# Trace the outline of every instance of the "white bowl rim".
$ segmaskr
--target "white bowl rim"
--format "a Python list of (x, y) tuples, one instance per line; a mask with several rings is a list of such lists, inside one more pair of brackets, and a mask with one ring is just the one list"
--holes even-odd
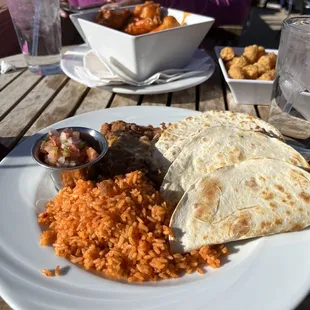
[[(82, 18), (83, 15), (86, 14), (94, 12), (98, 12), (101, 10), (95, 9), (89, 10), (76, 13), (70, 15), (70, 19), (72, 15), (72, 17), (78, 19), (83, 19), (83, 21), (91, 24), (95, 24), (97, 25), (121, 34), (126, 37), (126, 36), (131, 38), (135, 40), (140, 38), (143, 37), (154, 35), (165, 32), (170, 31), (174, 31), (179, 29), (185, 27), (187, 28), (192, 26), (211, 22), (213, 24), (215, 20), (213, 17), (189, 12), (161, 6), (161, 10), (162, 9), (170, 10), (182, 13), (189, 13), (191, 17), (192, 16), (197, 16), (202, 18), (205, 19), (205, 20), (188, 25), (185, 24), (185, 25), (178, 27), (166, 29), (158, 32), (150, 32), (145, 34), (137, 35), (131, 35), (121, 31), (98, 24), (93, 21), (89, 21)], [(132, 8), (136, 7), (136, 5), (132, 6), (126, 6), (119, 8), (116, 10), (120, 10)]]

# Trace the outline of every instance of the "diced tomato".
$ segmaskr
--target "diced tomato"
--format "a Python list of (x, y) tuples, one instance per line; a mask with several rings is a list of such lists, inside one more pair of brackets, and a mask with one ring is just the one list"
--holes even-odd
[(40, 146), (40, 150), (45, 156), (45, 162), (50, 165), (59, 167), (63, 167), (76, 166), (90, 161), (96, 158), (98, 154), (93, 148), (87, 147), (87, 143), (80, 140), (80, 132), (71, 129), (67, 129), (60, 132), (53, 130), (49, 132), (46, 140), (42, 142)]

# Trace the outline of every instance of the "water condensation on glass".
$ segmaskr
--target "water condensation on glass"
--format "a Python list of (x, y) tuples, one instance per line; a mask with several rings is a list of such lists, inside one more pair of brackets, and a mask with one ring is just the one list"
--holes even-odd
[(37, 73), (48, 74), (48, 71), (59, 67), (61, 56), (61, 29), (59, 11), (59, 0), (9, 0), (8, 3), (11, 16), (19, 42), (21, 50), (25, 57), (27, 63), (30, 70)]
[(302, 143), (305, 148), (310, 148), (310, 124), (309, 119), (310, 111), (310, 97), (305, 92), (310, 92), (310, 18), (298, 17), (300, 18), (290, 18), (284, 21), (282, 29), (277, 64), (277, 72), (273, 90), (273, 97), (268, 121), (277, 127), (281, 131), (283, 135), (299, 140), (298, 143)]

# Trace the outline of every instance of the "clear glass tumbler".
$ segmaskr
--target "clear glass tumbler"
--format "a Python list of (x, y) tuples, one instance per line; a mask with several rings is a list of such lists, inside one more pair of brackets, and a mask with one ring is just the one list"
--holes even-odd
[(23, 55), (24, 54), (29, 70), (37, 74), (43, 75), (56, 74), (60, 72), (61, 47), (61, 28), (59, 12), (60, 5), (59, 0), (8, 0), (9, 9), (16, 32)]
[(287, 141), (310, 158), (310, 68), (310, 17), (295, 17), (285, 19), (283, 23), (279, 49), (278, 53), (277, 70), (276, 78), (274, 83), (272, 100), (269, 117), (268, 121), (280, 130), (283, 135), (287, 137)]

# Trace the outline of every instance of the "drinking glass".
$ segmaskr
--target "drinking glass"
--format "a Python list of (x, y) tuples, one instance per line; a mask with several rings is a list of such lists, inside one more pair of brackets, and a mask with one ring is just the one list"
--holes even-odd
[(271, 106), (268, 121), (280, 130), (283, 135), (287, 137), (287, 141), (301, 151), (305, 152), (305, 155), (309, 155), (310, 151), (310, 57), (310, 17), (295, 17), (285, 19), (282, 26), (281, 36), (278, 56), (276, 78), (274, 84)]
[(8, 0), (8, 5), (22, 53), (24, 54), (26, 62), (30, 71), (42, 75), (55, 74), (60, 72), (61, 46), (61, 28), (59, 12), (60, 5), (59, 0)]

